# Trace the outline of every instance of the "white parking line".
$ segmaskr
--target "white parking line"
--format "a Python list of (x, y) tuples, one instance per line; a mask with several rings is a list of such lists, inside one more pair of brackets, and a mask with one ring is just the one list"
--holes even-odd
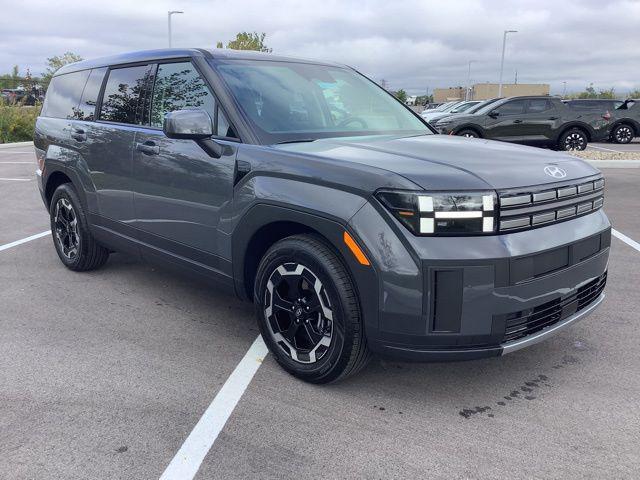
[(612, 235), (624, 242), (633, 248), (640, 252), (640, 243), (637, 242), (625, 235), (618, 231), (614, 229), (612, 229)]
[(32, 181), (32, 179), (16, 178), (8, 178), (0, 177), (0, 181), (19, 181), (25, 182)]
[(3, 245), (0, 245), (0, 251), (6, 250), (19, 245), (41, 238), (50, 234), (51, 232), (48, 230), (22, 239)]
[(161, 476), (159, 480), (188, 480), (194, 478), (207, 454), (220, 433), (268, 352), (267, 348), (261, 336), (258, 336), (245, 355), (218, 393)]
[(7, 150), (2, 150), (4, 151), (0, 151), (0, 154), (5, 154), (9, 155), (18, 154), (27, 154), (34, 155), (34, 152), (15, 151)]
[(588, 147), (597, 149), (610, 152), (619, 153), (624, 153), (624, 152), (603, 147), (592, 145), (588, 145)]
[(20, 161), (0, 161), (0, 164), (34, 164), (34, 162)]

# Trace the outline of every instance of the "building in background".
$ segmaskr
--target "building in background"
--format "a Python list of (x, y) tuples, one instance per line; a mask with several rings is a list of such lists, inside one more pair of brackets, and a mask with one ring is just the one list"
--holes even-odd
[(433, 92), (433, 103), (442, 103), (455, 100), (460, 100), (464, 99), (464, 93), (465, 89), (462, 87), (451, 87), (447, 88), (435, 88)]
[[(541, 95), (549, 95), (550, 89), (550, 84), (508, 84), (504, 83), (502, 89), (502, 97), (520, 96)], [(469, 100), (483, 100), (498, 97), (499, 84), (495, 83), (482, 83), (473, 85), (470, 90)], [(464, 100), (465, 96), (465, 89), (462, 87), (452, 87), (448, 88), (437, 88), (433, 90), (434, 102), (438, 103), (455, 100)]]

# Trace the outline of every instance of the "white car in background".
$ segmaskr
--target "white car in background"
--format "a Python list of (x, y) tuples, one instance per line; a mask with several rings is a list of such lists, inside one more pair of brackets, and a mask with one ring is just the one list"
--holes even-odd
[(421, 113), (422, 118), (429, 122), (435, 118), (439, 119), (449, 114), (461, 113), (481, 102), (479, 101), (460, 101), (456, 102), (450, 102), (450, 105), (440, 108)]

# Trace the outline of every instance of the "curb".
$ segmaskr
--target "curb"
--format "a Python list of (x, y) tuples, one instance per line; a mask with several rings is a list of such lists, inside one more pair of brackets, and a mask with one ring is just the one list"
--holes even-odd
[(597, 168), (640, 168), (640, 159), (636, 160), (596, 160), (582, 159), (591, 165)]
[(33, 142), (32, 141), (28, 141), (26, 142), (22, 142), (2, 143), (0, 145), (0, 149), (5, 149), (14, 147), (29, 146), (33, 146)]

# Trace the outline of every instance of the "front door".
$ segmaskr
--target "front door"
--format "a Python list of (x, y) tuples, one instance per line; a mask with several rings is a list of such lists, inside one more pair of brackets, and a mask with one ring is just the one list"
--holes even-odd
[(510, 100), (497, 107), (487, 116), (485, 124), (485, 134), (486, 138), (515, 142), (523, 140), (522, 125), (527, 99)]
[[(183, 61), (158, 65), (146, 125), (136, 133), (133, 157), (134, 201), (136, 219), (135, 223), (141, 240), (163, 250), (218, 268), (218, 225), (221, 209), (232, 200), (236, 147), (236, 142), (221, 140), (227, 148), (221, 158), (212, 158), (193, 140), (168, 139), (162, 132), (163, 116), (168, 112), (181, 109), (197, 108), (207, 111), (216, 125), (223, 126), (222, 113), (217, 107), (215, 99), (210, 89), (191, 63)], [(221, 118), (216, 121), (217, 113)]]

